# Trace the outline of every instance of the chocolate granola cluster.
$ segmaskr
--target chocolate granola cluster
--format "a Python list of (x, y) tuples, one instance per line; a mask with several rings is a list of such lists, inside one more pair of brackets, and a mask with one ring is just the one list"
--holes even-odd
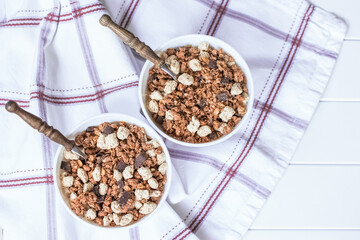
[(171, 48), (163, 52), (158, 53), (160, 57), (164, 58), (171, 71), (178, 75), (176, 81), (160, 69), (154, 67), (150, 69), (147, 85), (148, 92), (147, 101), (148, 110), (152, 113), (153, 120), (158, 123), (166, 134), (179, 140), (192, 143), (202, 143), (212, 141), (231, 132), (244, 116), (247, 110), (247, 103), (249, 98), (248, 93), (246, 76), (231, 56), (220, 49), (214, 49), (206, 42), (201, 42), (198, 47), (190, 46), (186, 46), (178, 48)]
[(68, 151), (64, 151), (64, 159), (61, 163), (61, 170), (60, 175), (64, 193), (69, 197), (70, 207), (77, 215), (102, 226), (125, 226), (135, 222), (155, 210), (165, 189), (167, 164), (165, 155), (158, 141), (147, 136), (144, 128), (124, 122), (104, 123), (98, 126), (88, 128), (83, 132), (76, 136), (75, 141), (76, 145), (84, 149), (88, 159), (81, 159), (73, 153)]

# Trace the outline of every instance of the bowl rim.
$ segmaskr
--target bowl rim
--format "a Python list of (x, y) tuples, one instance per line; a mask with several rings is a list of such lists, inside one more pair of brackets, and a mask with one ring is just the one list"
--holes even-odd
[[(125, 114), (117, 113), (104, 113), (92, 117), (85, 120), (76, 125), (66, 136), (67, 137), (73, 138), (75, 134), (85, 130), (80, 128), (87, 124), (86, 126), (91, 126), (88, 123), (99, 120), (101, 122), (109, 122), (124, 121), (145, 128), (146, 134), (153, 138), (156, 138), (161, 146), (166, 157), (167, 169), (166, 173), (167, 181), (165, 185), (165, 189), (161, 198), (155, 210), (138, 221), (130, 225), (124, 226), (120, 226), (108, 227), (100, 226), (81, 217), (76, 215), (70, 208), (65, 200), (61, 191), (61, 185), (59, 173), (59, 166), (61, 162), (62, 158), (62, 154), (65, 149), (61, 144), (57, 149), (56, 153), (54, 157), (53, 166), (53, 171), (52, 169), (54, 183), (56, 195), (62, 203), (62, 204), (69, 214), (83, 224), (95, 228), (105, 229), (113, 231), (127, 230), (138, 226), (146, 221), (157, 213), (164, 203), (169, 193), (172, 177), (172, 163), (169, 152), (163, 140), (159, 134), (150, 126), (147, 123), (136, 118)], [(108, 119), (119, 119), (117, 120), (106, 120)]]
[[(246, 62), (242, 56), (230, 45), (224, 41), (220, 39), (211, 36), (200, 34), (189, 34), (173, 38), (167, 41), (157, 48), (155, 51), (164, 50), (169, 47), (175, 42), (183, 40), (190, 40), (188, 44), (192, 44), (190, 39), (195, 39), (198, 41), (205, 41), (209, 42), (210, 47), (214, 43), (221, 46), (221, 48), (227, 47), (226, 48), (231, 50), (231, 54), (227, 51), (235, 60), (238, 65), (239, 65), (246, 76), (247, 80), (247, 85), (249, 93), (249, 98), (247, 106), (247, 111), (243, 118), (230, 133), (219, 138), (213, 141), (208, 142), (204, 143), (191, 143), (182, 141), (174, 138), (165, 133), (161, 128), (160, 129), (149, 114), (144, 102), (143, 93), (143, 85), (147, 83), (147, 79), (144, 79), (146, 75), (146, 71), (150, 69), (152, 63), (148, 60), (144, 63), (139, 77), (138, 96), (142, 111), (150, 124), (159, 134), (172, 142), (185, 146), (190, 147), (205, 147), (214, 145), (225, 141), (230, 138), (240, 130), (244, 124), (248, 119), (253, 107), (254, 97), (253, 79), (249, 68)], [(240, 65), (237, 60), (243, 63)]]

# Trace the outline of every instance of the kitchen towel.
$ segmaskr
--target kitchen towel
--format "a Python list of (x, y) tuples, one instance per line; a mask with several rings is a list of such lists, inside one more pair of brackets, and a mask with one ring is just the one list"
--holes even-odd
[[(0, 4), (0, 132), (0, 221), (4, 239), (120, 239), (240, 239), (246, 232), (286, 169), (326, 87), (340, 50), (347, 27), (343, 20), (303, 0), (171, 0), (107, 0), (103, 1), (89, 0), (18, 1), (2, 0)], [(254, 80), (255, 100), (249, 119), (238, 133), (222, 144), (204, 148), (186, 148), (167, 141), (168, 146), (177, 175), (167, 202), (154, 217), (139, 227), (126, 231), (121, 230), (91, 229), (72, 218), (56, 198), (52, 173), (53, 157), (57, 146), (28, 126), (17, 117), (5, 111), (4, 104), (11, 99), (65, 133), (69, 132), (78, 123), (94, 115), (109, 112), (125, 113), (142, 119), (137, 94), (139, 72), (144, 61), (125, 46), (112, 31), (100, 25), (98, 21), (103, 13), (109, 13), (115, 22), (132, 31), (154, 49), (171, 38), (186, 34), (207, 34), (221, 39), (233, 46), (242, 55), (249, 65)]]

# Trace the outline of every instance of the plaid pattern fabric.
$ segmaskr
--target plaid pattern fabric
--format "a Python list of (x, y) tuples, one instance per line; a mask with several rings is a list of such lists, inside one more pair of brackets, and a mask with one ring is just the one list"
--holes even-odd
[(182, 147), (167, 141), (176, 173), (168, 201), (153, 218), (142, 225), (129, 231), (117, 232), (91, 229), (72, 219), (56, 199), (52, 173), (53, 157), (57, 146), (3, 109), (0, 110), (0, 124), (2, 132), (0, 158), (0, 222), (6, 239), (95, 239), (118, 236), (122, 239), (238, 239), (245, 233), (285, 170), (315, 110), (320, 97), (324, 90), (338, 56), (347, 27), (341, 19), (302, 0), (244, 0), (240, 1), (220, 0), (200, 0), (146, 1), (142, 0), (68, 1), (26, 1), (21, 5), (13, 1), (7, 0), (0, 4), (0, 71), (2, 75), (0, 83), (0, 105), (11, 99), (65, 133), (69, 132), (73, 126), (91, 116), (107, 112), (121, 112), (143, 119), (140, 113), (137, 95), (138, 77), (143, 61), (120, 42), (113, 33), (99, 24), (98, 20), (103, 13), (109, 13), (116, 22), (132, 31), (144, 41), (154, 48), (176, 36), (193, 33), (208, 34), (224, 40), (237, 49), (248, 63), (254, 79), (255, 101), (249, 120), (240, 132), (224, 143), (211, 147), (196, 149)]

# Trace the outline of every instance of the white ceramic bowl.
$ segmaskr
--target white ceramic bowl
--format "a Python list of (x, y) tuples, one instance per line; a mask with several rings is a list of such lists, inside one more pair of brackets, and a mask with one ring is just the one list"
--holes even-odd
[(58, 196), (63, 204), (65, 208), (74, 218), (87, 225), (92, 227), (112, 230), (127, 229), (135, 227), (147, 220), (158, 212), (158, 208), (159, 209), (166, 199), (169, 192), (170, 185), (172, 176), (172, 165), (169, 153), (165, 144), (162, 139), (150, 126), (139, 120), (130, 116), (121, 114), (111, 113), (107, 113), (96, 116), (84, 121), (75, 127), (70, 133), (67, 137), (71, 139), (74, 139), (76, 135), (85, 130), (90, 126), (95, 126), (105, 122), (113, 122), (124, 121), (128, 123), (138, 125), (136, 126), (144, 127), (147, 135), (154, 139), (158, 140), (165, 154), (168, 167), (166, 172), (167, 180), (165, 185), (165, 189), (160, 201), (156, 209), (151, 213), (147, 215), (138, 221), (130, 225), (122, 227), (103, 227), (96, 224), (78, 216), (72, 211), (69, 205), (69, 200), (67, 196), (63, 193), (59, 174), (61, 161), (63, 160), (63, 155), (64, 147), (60, 146), (57, 151), (55, 157), (53, 172), (55, 187)]
[(237, 125), (232, 132), (217, 139), (216, 140), (204, 143), (190, 143), (178, 140), (168, 135), (163, 131), (161, 126), (153, 120), (149, 111), (146, 106), (147, 84), (148, 77), (150, 68), (154, 65), (150, 61), (146, 61), (143, 67), (140, 75), (139, 84), (139, 99), (143, 112), (150, 123), (160, 134), (169, 140), (178, 144), (191, 147), (202, 147), (209, 146), (220, 143), (228, 139), (241, 129), (244, 123), (249, 117), (253, 105), (254, 97), (253, 82), (251, 74), (248, 66), (245, 61), (237, 51), (229, 45), (223, 41), (219, 39), (205, 35), (193, 34), (191, 35), (186, 35), (175, 38), (170, 40), (158, 48), (157, 50), (161, 50), (164, 51), (169, 48), (181, 47), (187, 45), (198, 46), (200, 42), (206, 41), (213, 47), (216, 49), (222, 48), (224, 52), (230, 54), (235, 60), (238, 66), (240, 66), (244, 73), (247, 79), (247, 86), (249, 94), (249, 99), (247, 107), (247, 111), (244, 117)]

